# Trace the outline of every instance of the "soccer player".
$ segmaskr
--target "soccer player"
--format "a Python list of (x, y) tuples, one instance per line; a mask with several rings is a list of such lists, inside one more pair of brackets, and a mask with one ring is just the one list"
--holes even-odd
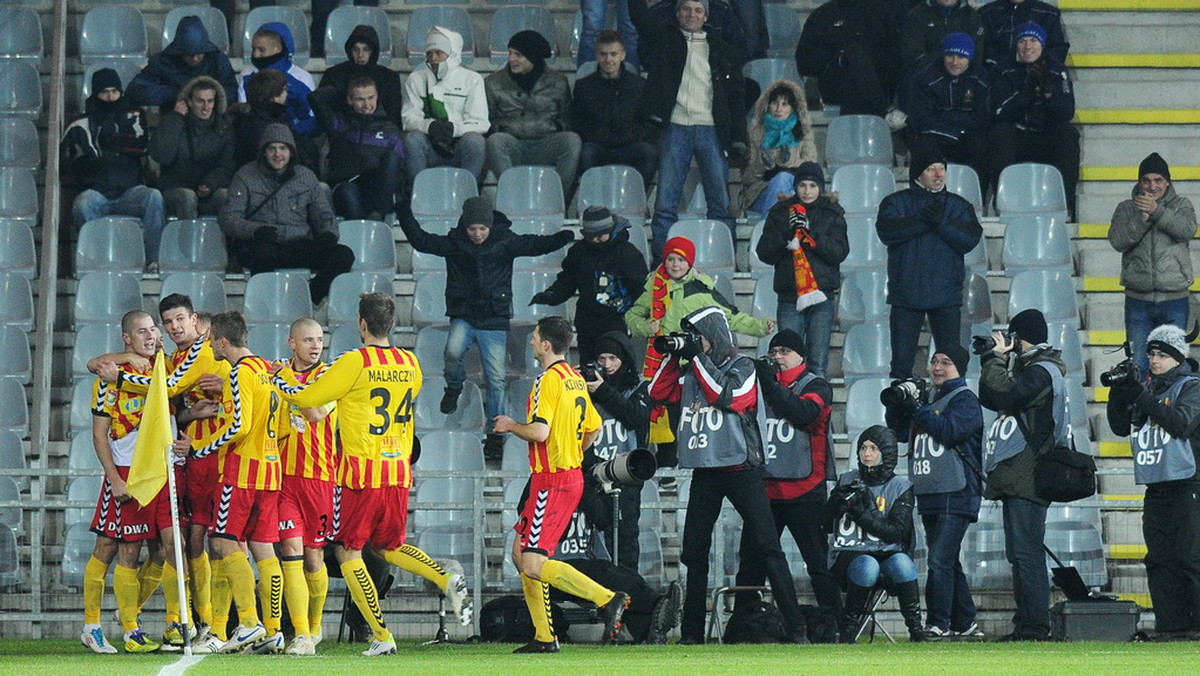
[(389, 563), (438, 584), (463, 626), (470, 622), (466, 580), (462, 574), (449, 575), (419, 548), (405, 542), (408, 496), (412, 481), (410, 461), (415, 423), (413, 418), (415, 399), (422, 385), (422, 374), (414, 353), (391, 345), (389, 337), (395, 320), (395, 300), (387, 293), (365, 293), (359, 298), (358, 327), (364, 347), (344, 353), (326, 371), (302, 384), (290, 369), (281, 370), (274, 380), (287, 402), (302, 409), (323, 406), (336, 401), (342, 454), (337, 474), (333, 517), (335, 551), (345, 581), (354, 601), (372, 630), (373, 641), (365, 656), (395, 654), (395, 642), (385, 623), (376, 588), (362, 559), (362, 550), (368, 546)]
[(518, 534), (512, 553), (514, 563), (520, 572), (525, 599), (535, 628), (535, 637), (530, 643), (517, 649), (517, 653), (559, 653), (559, 644), (551, 624), (549, 586), (597, 604), (605, 621), (604, 640), (612, 643), (620, 632), (622, 615), (631, 602), (628, 593), (606, 589), (564, 561), (550, 560), (579, 503), (583, 489), (582, 461), (584, 448), (591, 446), (603, 423), (590, 399), (584, 378), (564, 360), (573, 337), (571, 325), (564, 317), (553, 316), (540, 319), (531, 336), (532, 353), (545, 369), (534, 384), (528, 399), (528, 422), (519, 422), (506, 415), (496, 416), (494, 429), (498, 433), (512, 433), (529, 444), (529, 458), (532, 475), (519, 507), (520, 518), (514, 528)]
[[(295, 637), (286, 650), (287, 654), (312, 655), (321, 639), (321, 622), (329, 581), (324, 559), (324, 547), (332, 533), (334, 493), (334, 472), (337, 468), (338, 454), (335, 432), (337, 421), (335, 403), (323, 407), (299, 409), (290, 405), (288, 413), (293, 432), (282, 443), (283, 476), (279, 507), (280, 555), (284, 579), (284, 595), (295, 631)], [(300, 383), (308, 383), (329, 368), (321, 359), (324, 337), (322, 326), (311, 318), (300, 318), (291, 325), (288, 343), (293, 355), (288, 365)]]

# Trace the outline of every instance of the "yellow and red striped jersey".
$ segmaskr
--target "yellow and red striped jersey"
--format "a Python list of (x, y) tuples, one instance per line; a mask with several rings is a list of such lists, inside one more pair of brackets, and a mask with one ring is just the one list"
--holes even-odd
[(231, 369), (229, 383), (232, 393), (233, 405), (219, 436), (208, 444), (197, 449), (193, 454), (198, 458), (219, 451), (221, 479), (225, 485), (262, 490), (279, 490), (282, 470), (277, 443), (281, 435), (285, 435), (291, 426), (284, 420), (286, 413), (278, 393), (271, 383), (270, 363), (260, 357), (251, 355), (239, 360)]
[(337, 477), (339, 486), (354, 489), (394, 486), (411, 487), (412, 479), (409, 463), (415, 427), (414, 412), (415, 401), (422, 384), (422, 375), (416, 356), (408, 350), (394, 347), (367, 346), (344, 353), (322, 374), (306, 384), (298, 384), (295, 374), (286, 369), (277, 374), (275, 382), (288, 402), (301, 408), (318, 407), (337, 400), (341, 457)]
[(539, 422), (549, 425), (549, 435), (545, 442), (529, 442), (529, 460), (532, 473), (554, 473), (580, 467), (583, 455), (582, 442), (585, 435), (600, 428), (602, 420), (592, 403), (584, 380), (580, 374), (564, 360), (552, 365), (536, 379), (528, 399), (528, 423)]
[[(229, 383), (229, 374), (232, 367), (228, 362), (217, 359), (212, 350), (210, 340), (198, 338), (190, 347), (177, 349), (172, 353), (167, 381), (168, 397), (173, 399), (183, 393), (191, 406), (206, 397), (196, 385), (201, 376), (211, 373), (220, 376), (224, 382), (217, 416), (190, 421), (185, 431), (195, 447), (202, 447), (212, 442), (220, 433), (233, 406), (232, 394)], [(144, 394), (149, 386), (150, 376), (134, 375), (124, 375), (120, 380), (120, 390)]]
[[(324, 481), (333, 481), (338, 465), (338, 447), (336, 434), (337, 410), (335, 405), (329, 405), (329, 414), (317, 423), (306, 420), (298, 407), (288, 403), (292, 432), (282, 443), (283, 476), (296, 476)], [(330, 367), (326, 364), (319, 362), (305, 371), (292, 371), (300, 384), (310, 383)], [(284, 363), (290, 368), (292, 363)]]
[[(138, 393), (113, 386), (98, 379), (93, 388), (93, 414), (108, 417), (112, 420), (109, 433), (111, 439), (119, 439), (128, 435), (140, 424), (145, 400), (145, 392)], [(127, 364), (117, 365), (121, 376), (119, 382), (129, 375), (144, 375), (149, 372), (137, 371)]]

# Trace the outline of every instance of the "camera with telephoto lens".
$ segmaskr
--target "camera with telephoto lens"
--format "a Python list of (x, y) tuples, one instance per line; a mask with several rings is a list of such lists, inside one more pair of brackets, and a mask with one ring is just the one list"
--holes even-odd
[[(985, 336), (972, 336), (972, 352), (976, 355), (982, 355), (994, 349), (997, 343), (991, 335)], [(1008, 333), (1009, 345), (1014, 346), (1018, 344), (1019, 336), (1015, 333)]]
[(1126, 342), (1121, 346), (1126, 358), (1117, 364), (1110, 370), (1100, 375), (1100, 382), (1102, 386), (1109, 387), (1117, 387), (1137, 377), (1136, 367), (1132, 358), (1133, 353), (1132, 342)]
[(590, 362), (579, 366), (579, 372), (584, 380), (590, 382), (601, 379), (601, 370), (596, 363)]
[(655, 337), (653, 341), (654, 348), (659, 352), (665, 354), (676, 354), (687, 351), (690, 349), (699, 352), (701, 348), (700, 338), (697, 334), (689, 332), (673, 332), (668, 334)]
[(643, 448), (636, 448), (626, 453), (620, 453), (608, 460), (596, 464), (592, 469), (592, 473), (596, 480), (600, 482), (607, 492), (613, 487), (635, 486), (653, 477), (657, 469), (657, 462), (653, 453)]
[(928, 385), (926, 380), (911, 378), (902, 380), (886, 388), (880, 392), (880, 400), (883, 405), (890, 408), (909, 402), (921, 403), (925, 401)]

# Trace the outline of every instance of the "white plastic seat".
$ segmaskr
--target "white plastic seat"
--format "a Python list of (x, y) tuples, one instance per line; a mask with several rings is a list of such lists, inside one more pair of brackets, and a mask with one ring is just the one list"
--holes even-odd
[[(0, 168), (0, 218), (23, 222), (32, 227), (36, 221), (39, 210), (38, 205), (38, 194), (33, 173), (26, 169), (16, 168)], [(0, 86), (2, 86), (2, 78), (0, 78)]]
[[(805, 80), (799, 75), (793, 58), (772, 57), (774, 58), (756, 59), (746, 62), (742, 68), (743, 77), (754, 80), (759, 86), (760, 90), (764, 91), (773, 82), (780, 79), (784, 79), (803, 86)], [(795, 41), (791, 49), (795, 50)]]
[[(23, 510), (19, 507), (5, 507), (0, 509), (0, 530), (11, 529), (19, 533), (24, 533), (23, 518)], [(0, 501), (19, 501), (21, 490), (13, 477), (5, 476), (0, 476)]]
[(412, 302), (412, 321), (415, 326), (420, 327), (432, 325), (449, 325), (449, 319), (446, 315), (445, 293), (447, 276), (445, 272), (439, 273), (427, 273), (416, 276)]
[(392, 59), (392, 47), (391, 30), (386, 12), (378, 6), (343, 5), (335, 8), (328, 17), (324, 38), (325, 65), (329, 67), (347, 61), (344, 45), (347, 39), (357, 25), (370, 25), (375, 29), (380, 41), (378, 59), (378, 64), (388, 66)]
[(1007, 219), (1003, 243), (1003, 268), (1006, 276), (1012, 276), (1024, 270), (1037, 270), (1058, 269), (1068, 273), (1073, 272), (1073, 259), (1071, 241), (1064, 214), (1022, 214)]
[(288, 343), (290, 332), (290, 323), (257, 323), (249, 325), (248, 340), (248, 347), (254, 354), (268, 360), (290, 358), (292, 353)]
[(883, 118), (871, 115), (844, 115), (833, 119), (828, 125), (825, 143), (825, 158), (830, 171), (836, 174), (837, 169), (845, 165), (862, 163), (884, 165), (890, 171), (894, 161), (890, 130)]
[(91, 94), (91, 84), (92, 76), (96, 71), (106, 68), (110, 68), (116, 71), (122, 84), (127, 87), (132, 80), (141, 70), (142, 66), (140, 62), (132, 59), (107, 59), (86, 65), (79, 92), (78, 104), (80, 109), (84, 109), (86, 100)]
[(207, 219), (177, 220), (167, 223), (162, 236), (158, 261), (161, 273), (185, 271), (203, 271), (224, 273), (228, 263), (228, 257), (225, 244), (225, 237), (216, 221)]
[(945, 184), (948, 191), (958, 195), (969, 201), (975, 210), (977, 218), (983, 216), (983, 196), (978, 175), (970, 166), (961, 164), (946, 164), (946, 179)]
[[(652, 589), (661, 589), (666, 584), (662, 537), (656, 530), (639, 526), (638, 540), (639, 544), (639, 558), (637, 563), (638, 573)], [(623, 565), (627, 562), (622, 561)]]
[(70, 426), (70, 435), (74, 438), (87, 438), (90, 444), (92, 421), (92, 410), (94, 403), (92, 399), (94, 379), (77, 379), (72, 388), (69, 418)]
[(794, 65), (794, 53), (801, 34), (801, 25), (798, 12), (790, 6), (783, 4), (764, 4), (763, 6), (767, 27), (768, 38), (766, 51), (768, 56), (783, 59)]
[(29, 407), (24, 385), (15, 378), (0, 378), (0, 429), (7, 429), (13, 432), (23, 439), (28, 437), (29, 431)]
[[(448, 337), (449, 327), (445, 326), (429, 326), (418, 329), (415, 343), (414, 350), (424, 374), (437, 374), (443, 372), (445, 357), (445, 349)], [(473, 345), (464, 354), (464, 368), (468, 377), (477, 376), (483, 372), (478, 348)]]
[(89, 530), (90, 523), (78, 523), (68, 528), (64, 536), (60, 578), (64, 586), (74, 589), (81, 589), (83, 582), (84, 570), (93, 553), (96, 539), (96, 535)]
[(74, 316), (74, 324), (77, 328), (87, 323), (110, 323), (115, 318), (120, 318), (125, 312), (144, 309), (139, 281), (140, 275), (129, 273), (91, 272), (84, 275), (79, 281), (75, 301)]
[(846, 333), (842, 359), (844, 377), (847, 382), (863, 378), (885, 376), (889, 373), (891, 356), (889, 324), (885, 322), (866, 323), (853, 326)]
[(1067, 214), (1067, 199), (1060, 172), (1053, 165), (1034, 163), (1019, 163), (1004, 168), (1000, 175), (996, 196), (996, 207), (1000, 215), (1006, 219), (1014, 213), (1026, 213), (1030, 212)]
[(119, 323), (94, 323), (82, 325), (76, 332), (72, 352), (72, 379), (82, 379), (90, 385), (95, 378), (86, 368), (87, 361), (104, 354), (115, 354), (124, 350), (121, 327)]
[[(446, 386), (445, 378), (426, 376), (423, 385), (424, 396), (417, 397), (415, 415), (417, 430), (455, 430), (468, 432), (476, 451), (482, 460), (482, 448), (479, 443), (478, 434), (484, 430), (486, 416), (484, 412), (483, 398), (479, 388), (474, 382), (464, 380), (462, 392), (459, 397), (457, 409), (449, 415), (442, 414), (439, 407), (441, 395)], [(422, 470), (431, 467), (437, 469), (474, 469), (474, 467), (443, 467), (422, 462)], [(423, 443), (423, 450), (442, 454), (443, 449)], [(423, 433), (422, 438), (423, 442), (428, 441)], [(423, 452), (422, 461), (427, 456)]]
[[(413, 524), (415, 529), (419, 531), (426, 528), (438, 526), (455, 526), (472, 527), (472, 512), (468, 509), (437, 509), (425, 506), (431, 503), (462, 503), (469, 504), (475, 502), (474, 484), (471, 478), (429, 478), (418, 481), (416, 492), (416, 498), (413, 502)], [(422, 448), (422, 457), (426, 452), (424, 442)], [(478, 446), (478, 439), (471, 439)]]
[(216, 272), (174, 272), (164, 278), (160, 299), (174, 293), (180, 293), (189, 297), (196, 311), (214, 313), (225, 312), (228, 308), (228, 300), (223, 276)]
[(986, 279), (983, 275), (968, 272), (967, 278), (963, 286), (963, 302), (961, 310), (961, 322), (963, 330), (960, 336), (960, 341), (963, 346), (969, 345), (972, 335), (990, 335), (994, 320), (990, 289)]
[(38, 131), (31, 120), (17, 118), (0, 118), (0, 168), (15, 168), (19, 169), (36, 170), (41, 161), (40, 156), (40, 143)]
[(503, 172), (498, 181), (496, 191), (496, 209), (512, 219), (522, 216), (544, 215), (562, 217), (565, 212), (565, 204), (562, 182), (552, 166), (514, 166)]
[(8, 62), (0, 62), (0, 117), (16, 117), (35, 120), (39, 117), (42, 103), (41, 81), (36, 67), (30, 63), (12, 61)]
[(4, 272), (0, 274), (0, 324), (17, 326), (23, 330), (28, 331), (33, 330), (34, 308), (31, 288), (29, 280), (17, 274)]
[(436, 560), (453, 560), (459, 562), (466, 571), (472, 569), (475, 552), (475, 533), (469, 524), (440, 525), (427, 527), (419, 531), (416, 538), (418, 546), (425, 552)]
[(735, 272), (735, 251), (732, 233), (728, 225), (721, 221), (705, 219), (681, 220), (672, 225), (668, 233), (668, 238), (679, 236), (687, 237), (695, 245), (696, 259), (693, 266), (703, 272), (710, 275), (722, 272)]
[(528, 5), (512, 5), (499, 8), (493, 15), (489, 33), (490, 57), (493, 65), (498, 67), (507, 63), (508, 43), (513, 35), (523, 30), (534, 30), (545, 37), (551, 48), (552, 54), (546, 61), (547, 65), (553, 65), (558, 51), (555, 24), (552, 14), (544, 7)]
[(357, 323), (345, 323), (333, 326), (327, 349), (327, 357), (326, 361), (331, 362), (345, 352), (362, 347), (362, 343)]
[(764, 275), (756, 278), (751, 311), (754, 316), (763, 317), (775, 317), (778, 309), (778, 296), (773, 287), (773, 277), (769, 275)]
[(849, 245), (849, 252), (841, 267), (844, 272), (848, 272), (854, 269), (886, 270), (887, 258), (887, 249), (878, 236), (875, 225), (876, 219), (874, 215), (859, 214), (855, 215), (847, 214), (847, 233)]
[[(1103, 541), (1100, 533), (1094, 526), (1078, 521), (1047, 522), (1045, 530), (1045, 543), (1047, 548), (1054, 552), (1065, 565), (1074, 567), (1079, 573), (1085, 584), (1090, 587), (1100, 587), (1106, 585), (1108, 581)], [(1056, 563), (1047, 555), (1047, 569), (1057, 567)]]
[(887, 270), (861, 269), (850, 272), (843, 277), (838, 297), (837, 315), (839, 327), (845, 332), (849, 327), (867, 322), (887, 322), (889, 313), (887, 302)]
[(339, 243), (349, 247), (354, 253), (355, 259), (351, 270), (392, 273), (396, 272), (396, 251), (391, 227), (381, 221), (365, 220), (346, 220), (339, 223)]
[(520, 275), (514, 274), (512, 282), (512, 303), (517, 315), (512, 318), (512, 325), (517, 326), (530, 326), (536, 323), (541, 317), (564, 314), (564, 305), (553, 306), (541, 305), (529, 305), (530, 301), (535, 294), (545, 290), (555, 281), (556, 271), (545, 269), (531, 269)]
[(622, 165), (604, 165), (590, 168), (581, 176), (578, 189), (579, 211), (580, 216), (588, 207), (597, 205), (606, 207), (613, 213), (627, 219), (634, 227), (644, 225), (647, 199), (642, 177), (633, 167)]
[[(28, 467), (22, 442), (18, 436), (9, 430), (0, 430), (0, 469), (24, 470)], [(17, 485), (19, 490), (24, 491), (29, 489), (30, 479), (26, 476), (13, 476), (11, 477)]]
[[(419, 462), (420, 471), (484, 471), (485, 465), (482, 447), (478, 434), (453, 426), (422, 433), (421, 438), (422, 453)], [(424, 397), (418, 397), (418, 409), (420, 406), (420, 400)], [(436, 403), (437, 399), (428, 397)], [(421, 488), (426, 487), (423, 481)]]
[(293, 64), (303, 66), (308, 62), (310, 54), (310, 31), (308, 21), (304, 11), (295, 6), (260, 6), (249, 10), (245, 18), (245, 28), (243, 36), (243, 56), (248, 63), (251, 50), (252, 35), (266, 23), (279, 22), (287, 26), (292, 35), (295, 49), (292, 59)]
[(20, 559), (17, 538), (17, 530), (11, 529), (0, 529), (0, 587), (12, 587), (18, 584), (20, 580)]
[(328, 323), (332, 327), (348, 324), (357, 325), (358, 304), (361, 294), (367, 292), (379, 292), (394, 296), (393, 273), (389, 272), (353, 271), (336, 276), (331, 285), (328, 305)]
[(64, 516), (65, 525), (69, 528), (76, 524), (90, 524), (103, 482), (103, 476), (88, 476), (72, 478), (67, 487), (67, 500), (71, 502), (89, 502), (87, 507), (67, 507)]
[[(1083, 381), (1085, 373), (1085, 361), (1081, 338), (1078, 330), (1071, 323), (1048, 322), (1048, 343), (1061, 351), (1061, 357), (1067, 369), (1068, 379)], [(1079, 404), (1086, 410), (1086, 400)]]
[(0, 7), (0, 59), (27, 61), (34, 64), (40, 63), (43, 51), (42, 28), (40, 19), (36, 11), (30, 8), (9, 5)]
[[(501, 461), (501, 471), (524, 471), (529, 469), (528, 458), (528, 444), (514, 435), (506, 435)], [(508, 498), (507, 490), (504, 503), (507, 511), (510, 504), (515, 505), (515, 500), (521, 495), (519, 490), (511, 503)], [(512, 522), (505, 523), (506, 519), (501, 524), (505, 526), (510, 526)], [(521, 480), (518, 479), (509, 484), (516, 483), (520, 485)], [(508, 410), (511, 417), (513, 410), (510, 405)], [(517, 420), (521, 416), (514, 416)], [(511, 386), (507, 392), (512, 391)], [(513, 511), (515, 518), (515, 507)]]
[[(534, 377), (523, 377), (509, 381), (506, 386), (505, 406), (508, 415), (521, 422), (527, 422), (528, 399), (534, 383)], [(526, 455), (525, 465), (517, 469), (527, 468), (528, 464)]]
[(165, 49), (174, 39), (179, 22), (186, 16), (197, 16), (208, 33), (209, 39), (223, 54), (230, 55), (230, 38), (226, 20), (222, 12), (215, 7), (202, 5), (189, 5), (181, 7), (176, 7), (169, 10), (164, 20), (162, 36), (162, 48)]
[(985, 275), (989, 268), (989, 263), (987, 249), (986, 237), (981, 237), (976, 246), (964, 256), (964, 265), (966, 270), (976, 272)]
[(1069, 273), (1060, 271), (1028, 270), (1019, 273), (1013, 277), (1010, 287), (1008, 310), (1008, 318), (1027, 308), (1035, 308), (1040, 309), (1047, 321), (1056, 321), (1078, 327), (1079, 315), (1074, 282)]
[(831, 191), (838, 193), (838, 204), (846, 210), (847, 221), (852, 214), (865, 214), (876, 217), (879, 205), (884, 198), (896, 191), (896, 181), (890, 165), (857, 163), (844, 165), (833, 172)]
[(1012, 586), (1012, 570), (1005, 557), (1005, 540), (1002, 522), (1002, 505), (998, 502), (985, 500), (980, 510), (978, 521), (970, 525), (962, 546), (964, 572), (972, 589), (982, 589), (1010, 591)]
[(79, 53), (81, 61), (86, 65), (105, 60), (118, 59), (125, 59), (144, 63), (148, 52), (147, 28), (144, 16), (138, 9), (126, 6), (99, 6), (88, 10), (84, 17), (80, 33)]
[(68, 459), (68, 468), (74, 470), (87, 470), (98, 474), (104, 472), (95, 451), (93, 440), (90, 435), (76, 435), (71, 442)]
[(86, 222), (80, 230), (76, 244), (75, 257), (76, 278), (80, 278), (87, 273), (95, 271), (140, 274), (145, 266), (145, 257), (142, 222), (139, 218), (120, 216), (108, 216)]
[(14, 220), (0, 219), (0, 271), (15, 274), (31, 280), (35, 277), (37, 264), (33, 232), (26, 223)]
[(248, 324), (261, 323), (290, 323), (299, 317), (311, 317), (313, 307), (306, 274), (294, 272), (269, 272), (253, 275), (246, 283), (243, 313)]
[(862, 431), (875, 424), (881, 424), (884, 420), (885, 409), (879, 398), (880, 392), (891, 384), (891, 380), (883, 377), (876, 377), (857, 380), (850, 384), (846, 397), (845, 422), (849, 445), (849, 458), (856, 458), (858, 437)]
[(475, 44), (472, 20), (466, 10), (456, 7), (432, 6), (417, 8), (409, 17), (407, 36), (407, 55), (411, 64), (415, 66), (423, 62), (425, 58), (424, 48), (426, 36), (431, 26), (435, 25), (450, 29), (463, 37), (462, 63), (467, 66), (474, 60)]
[(474, 177), (464, 169), (453, 167), (426, 168), (418, 174), (414, 182), (412, 204), (413, 214), (426, 231), (444, 233), (448, 228), (440, 229), (432, 223), (446, 222), (451, 227), (457, 223), (464, 202), (471, 197), (478, 196), (478, 188)]

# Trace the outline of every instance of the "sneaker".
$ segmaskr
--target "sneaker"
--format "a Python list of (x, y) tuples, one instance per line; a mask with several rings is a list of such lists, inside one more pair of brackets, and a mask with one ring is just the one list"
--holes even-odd
[(392, 655), (396, 653), (396, 645), (393, 637), (390, 636), (386, 641), (372, 640), (369, 650), (361, 652), (365, 656), (371, 656)]
[(210, 632), (206, 632), (193, 642), (192, 647), (193, 653), (198, 654), (214, 654), (219, 652), (223, 644), (220, 638)]
[(525, 645), (518, 648), (513, 651), (514, 654), (523, 654), (554, 653), (560, 652), (560, 645), (556, 638), (555, 640), (548, 642), (543, 642), (534, 640)]
[(673, 581), (669, 586), (666, 594), (657, 601), (651, 613), (650, 629), (646, 640), (647, 644), (656, 645), (665, 645), (668, 633), (679, 623), (679, 615), (682, 599), (682, 590), (677, 580)]
[(609, 602), (599, 608), (605, 624), (601, 642), (610, 643), (615, 642), (622, 627), (622, 618), (631, 601), (629, 594), (618, 590)]
[(453, 574), (448, 580), (444, 593), (450, 605), (451, 613), (458, 618), (461, 625), (465, 626), (470, 624), (472, 616), (472, 609), (470, 601), (467, 595), (468, 588), (465, 576), (461, 574)]
[(228, 653), (237, 652), (249, 645), (254, 643), (266, 635), (265, 627), (261, 623), (253, 627), (239, 626), (232, 634), (229, 639), (223, 643), (219, 650), (220, 653)]
[(102, 628), (100, 624), (85, 625), (80, 635), (80, 641), (86, 647), (99, 654), (114, 654), (118, 653), (117, 649), (110, 644), (105, 637)]
[(926, 641), (936, 641), (955, 638), (957, 635), (955, 632), (932, 625), (928, 625), (923, 630)]
[(969, 627), (961, 631), (954, 632), (955, 638), (959, 640), (968, 641), (983, 641), (986, 637), (984, 633), (977, 623), (973, 622)]
[(502, 459), (505, 440), (503, 435), (490, 433), (486, 435), (483, 445), (485, 459), (498, 461)]
[(323, 633), (319, 632), (310, 637), (312, 641), (314, 648), (322, 642), (323, 638)]
[[(178, 622), (172, 622), (167, 625), (163, 635), (163, 647), (171, 646), (181, 648), (184, 646), (183, 625)], [(197, 636), (197, 627), (194, 625), (189, 625), (188, 635), (190, 639), (195, 640)]]
[(454, 413), (457, 409), (457, 403), (462, 391), (461, 389), (455, 390), (448, 387), (444, 389), (444, 393), (440, 403), (439, 409), (442, 414), (447, 415)]
[(126, 653), (152, 653), (158, 651), (161, 647), (159, 643), (153, 641), (140, 627), (124, 634)]
[(285, 651), (286, 654), (293, 655), (315, 655), (315, 645), (312, 638), (306, 635), (296, 635)]
[(245, 654), (276, 654), (281, 653), (284, 649), (285, 643), (285, 639), (282, 632), (277, 631), (275, 634), (261, 639), (245, 647), (242, 652)]

